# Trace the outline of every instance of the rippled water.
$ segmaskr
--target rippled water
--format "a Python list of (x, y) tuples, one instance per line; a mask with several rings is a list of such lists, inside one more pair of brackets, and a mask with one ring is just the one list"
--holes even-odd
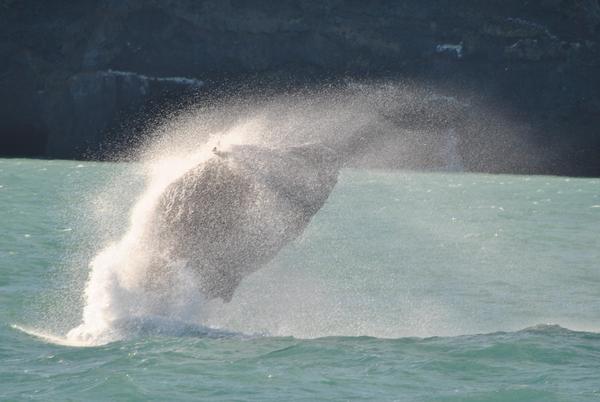
[(270, 265), (245, 280), (230, 304), (211, 302), (190, 313), (185, 323), (158, 316), (122, 323), (128, 336), (109, 344), (90, 347), (61, 346), (68, 330), (80, 323), (89, 259), (126, 229), (128, 210), (143, 189), (143, 178), (134, 165), (12, 159), (0, 163), (0, 400), (194, 400), (199, 399), (244, 400), (347, 400), (540, 400), (588, 401), (600, 396), (600, 179), (368, 171), (344, 170), (334, 193), (299, 240), (287, 247)]

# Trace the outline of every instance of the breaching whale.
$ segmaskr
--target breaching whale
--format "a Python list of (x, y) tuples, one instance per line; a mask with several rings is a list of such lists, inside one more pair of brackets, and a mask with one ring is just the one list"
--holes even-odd
[(307, 145), (275, 149), (254, 145), (235, 145), (223, 153), (214, 148), (212, 157), (196, 166), (168, 186), (159, 200), (150, 235), (157, 259), (148, 273), (151, 283), (163, 282), (173, 262), (183, 263), (191, 271), (202, 293), (209, 299), (220, 298), (226, 302), (230, 301), (241, 280), (267, 263), (288, 243), (299, 236), (326, 201), (337, 181), (340, 165), (336, 153), (325, 145)]

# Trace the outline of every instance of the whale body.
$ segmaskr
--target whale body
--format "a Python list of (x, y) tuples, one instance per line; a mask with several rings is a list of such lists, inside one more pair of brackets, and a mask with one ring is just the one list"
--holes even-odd
[(225, 152), (214, 150), (211, 158), (193, 168), (167, 187), (159, 200), (151, 233), (158, 258), (149, 274), (151, 281), (164, 281), (170, 264), (176, 261), (185, 264), (193, 273), (201, 291), (208, 299), (220, 298), (226, 302), (230, 301), (241, 280), (267, 263), (287, 244), (299, 236), (326, 201), (337, 181), (340, 165), (333, 150), (323, 145), (309, 145), (275, 149), (252, 145), (238, 145)]

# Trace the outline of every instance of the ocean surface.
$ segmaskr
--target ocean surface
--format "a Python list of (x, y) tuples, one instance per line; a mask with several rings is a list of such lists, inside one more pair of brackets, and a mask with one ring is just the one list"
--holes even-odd
[[(203, 303), (173, 294), (172, 314), (123, 317), (85, 339), (72, 336), (80, 324), (87, 304), (85, 293), (92, 258), (123, 235), (131, 224), (130, 211), (148, 184), (138, 165), (124, 164), (14, 159), (0, 159), (0, 400), (85, 401), (124, 400), (259, 400), (540, 401), (600, 401), (600, 179), (448, 173), (427, 173), (344, 170), (331, 197), (300, 238), (285, 248), (271, 264), (245, 279), (229, 305), (214, 301)], [(113, 294), (99, 306), (110, 312), (136, 301)]]

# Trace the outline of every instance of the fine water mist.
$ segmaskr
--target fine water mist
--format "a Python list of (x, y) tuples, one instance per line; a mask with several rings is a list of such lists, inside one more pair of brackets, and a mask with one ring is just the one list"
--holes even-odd
[[(171, 273), (169, 280), (148, 286), (149, 267), (156, 264), (156, 237), (148, 236), (156, 223), (157, 205), (168, 187), (192, 169), (214, 156), (214, 151), (227, 152), (239, 145), (255, 145), (274, 150), (311, 144), (321, 144), (333, 149), (344, 166), (381, 166), (390, 164), (390, 159), (414, 158), (422, 154), (421, 166), (452, 171), (464, 168), (459, 151), (458, 130), (493, 115), (467, 97), (455, 98), (412, 85), (388, 84), (350, 84), (339, 88), (299, 91), (281, 95), (222, 100), (188, 108), (166, 118), (147, 133), (148, 141), (128, 156), (136, 161), (110, 179), (108, 185), (95, 191), (82, 214), (92, 228), (92, 238), (80, 243), (94, 250), (81, 250), (75, 261), (81, 264), (82, 256), (90, 256), (89, 273), (81, 290), (83, 306), (79, 325), (66, 330), (67, 343), (92, 345), (106, 343), (141, 333), (176, 333), (190, 329), (260, 333), (283, 336), (314, 337), (333, 335), (409, 336), (461, 332), (438, 318), (452, 316), (446, 307), (434, 300), (413, 300), (408, 293), (400, 298), (406, 306), (412, 305), (411, 312), (397, 321), (369, 319), (376, 312), (364, 311), (353, 318), (352, 305), (347, 294), (325, 288), (305, 270), (301, 261), (286, 262), (286, 254), (303, 242), (304, 234), (280, 253), (273, 262), (244, 280), (230, 303), (208, 299), (202, 292), (192, 272), (179, 260), (163, 260), (160, 268)], [(263, 306), (265, 297), (288, 315), (282, 323), (282, 312), (273, 311), (273, 305)], [(356, 275), (370, 275), (371, 267), (366, 266), (355, 269)], [(140, 191), (131, 185), (132, 177), (141, 179)], [(428, 142), (432, 145), (424, 151), (420, 145)], [(353, 294), (352, 299), (361, 300), (362, 294)], [(332, 243), (330, 253), (339, 252)], [(286, 268), (286, 264), (293, 264), (292, 273)], [(324, 264), (321, 269), (325, 272), (331, 267)], [(303, 259), (315, 257), (303, 254)], [(65, 306), (58, 309), (73, 311)]]

